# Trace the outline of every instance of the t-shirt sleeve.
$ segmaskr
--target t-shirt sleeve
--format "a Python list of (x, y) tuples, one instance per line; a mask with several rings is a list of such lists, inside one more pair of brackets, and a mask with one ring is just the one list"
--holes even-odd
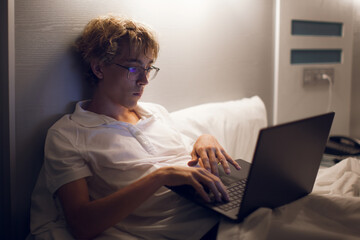
[(53, 194), (63, 185), (79, 179), (87, 177), (92, 175), (89, 167), (78, 148), (77, 148), (72, 140), (66, 137), (60, 133), (56, 130), (51, 130), (51, 128), (48, 132), (45, 145), (45, 156), (44, 163), (46, 184), (50, 192)]

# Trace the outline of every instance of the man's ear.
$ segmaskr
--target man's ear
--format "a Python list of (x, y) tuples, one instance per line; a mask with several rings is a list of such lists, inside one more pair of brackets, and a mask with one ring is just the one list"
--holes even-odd
[(103, 79), (103, 76), (102, 65), (98, 59), (92, 59), (90, 63), (90, 64), (92, 71), (97, 78), (99, 79)]

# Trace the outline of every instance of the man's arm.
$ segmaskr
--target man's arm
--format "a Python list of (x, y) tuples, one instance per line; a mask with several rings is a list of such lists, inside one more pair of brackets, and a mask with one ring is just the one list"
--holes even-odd
[(215, 198), (219, 201), (223, 198), (228, 201), (228, 195), (225, 188), (220, 179), (204, 169), (200, 168), (178, 167), (164, 167), (153, 172), (130, 185), (108, 196), (98, 200), (90, 201), (89, 197), (87, 184), (84, 178), (69, 183), (64, 185), (58, 189), (57, 193), (62, 204), (67, 222), (70, 227), (72, 232), (77, 239), (89, 239), (94, 237), (125, 218), (145, 201), (163, 185), (174, 186), (186, 184), (192, 185), (195, 189), (206, 201), (210, 201), (209, 197), (202, 186), (204, 185), (214, 193)]

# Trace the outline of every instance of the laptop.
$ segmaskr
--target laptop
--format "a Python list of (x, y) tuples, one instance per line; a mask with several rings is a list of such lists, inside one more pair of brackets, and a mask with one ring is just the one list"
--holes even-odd
[(225, 174), (221, 166), (219, 169), (219, 175), (222, 181), (227, 188), (230, 195), (230, 202), (215, 202), (208, 203), (203, 200), (190, 185), (186, 185), (170, 187), (170, 189), (182, 196), (203, 206), (219, 213), (232, 220), (241, 221), (250, 214), (260, 207), (275, 208), (289, 203), (309, 194), (312, 190), (322, 158), (334, 116), (334, 112), (332, 112), (261, 129), (259, 133), (253, 159), (251, 164), (241, 159), (236, 160), (242, 168), (239, 172), (230, 163), (231, 171), (230, 175)]

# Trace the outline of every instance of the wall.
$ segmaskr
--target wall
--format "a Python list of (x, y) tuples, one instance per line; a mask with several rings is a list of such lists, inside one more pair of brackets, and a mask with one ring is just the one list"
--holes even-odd
[(354, 0), (354, 26), (353, 53), (352, 77), (351, 94), (351, 105), (350, 132), (350, 136), (360, 139), (360, 81), (360, 25), (360, 0)]
[[(278, 35), (279, 39), (278, 44), (277, 75), (275, 79), (275, 86), (276, 90), (274, 108), (274, 122), (278, 123), (322, 113), (327, 111), (329, 92), (329, 85), (325, 85), (314, 87), (303, 87), (303, 68), (310, 67), (324, 68), (331, 67), (335, 69), (335, 75), (332, 94), (332, 104), (330, 110), (336, 112), (333, 126), (331, 130), (332, 134), (349, 134), (351, 89), (352, 46), (353, 32), (352, 24), (353, 4), (353, 0), (305, 0), (301, 1), (295, 0), (278, 0), (279, 8), (279, 28)], [(338, 22), (343, 22), (343, 37), (291, 36), (291, 19), (304, 20)], [(291, 49), (328, 49), (343, 49), (342, 58), (342, 62), (338, 64), (298, 64), (294, 65), (290, 64), (290, 53)]]
[(15, 116), (13, 141), (10, 152), (16, 158), (11, 160), (12, 168), (11, 178), (15, 179), (12, 187), (13, 195), (11, 201), (16, 208), (12, 210), (11, 215), (14, 222), (11, 239), (23, 239), (28, 232), (30, 196), (43, 159), (43, 146), (47, 129), (62, 115), (73, 110), (74, 102), (89, 96), (76, 68), (76, 64), (69, 50), (71, 44), (78, 35), (87, 21), (96, 16), (110, 12), (127, 15), (151, 25), (158, 32), (161, 45), (160, 56), (156, 65), (162, 69), (159, 75), (148, 87), (144, 100), (160, 103), (171, 111), (188, 106), (207, 102), (237, 99), (257, 94), (265, 101), (271, 118), (272, 100), (272, 91), (273, 1), (263, 0), (224, 1), (220, 0), (186, 0), (168, 1), (164, 0), (142, 1), (138, 0), (134, 1), (109, 0), (105, 1), (86, 0), (65, 0), (61, 1), (51, 0), (8, 0), (15, 3), (15, 25), (9, 25), (15, 32), (15, 68), (11, 74), (16, 78), (9, 83), (14, 85), (15, 98), (8, 103)]

